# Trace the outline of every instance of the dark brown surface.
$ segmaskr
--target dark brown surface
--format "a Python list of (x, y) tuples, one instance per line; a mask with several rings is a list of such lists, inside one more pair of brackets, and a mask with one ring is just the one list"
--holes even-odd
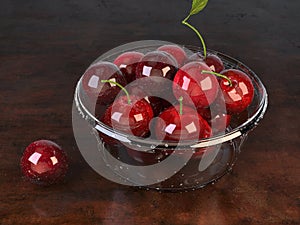
[[(76, 82), (87, 67), (96, 57), (110, 49), (126, 42), (147, 39), (158, 39), (193, 45), (200, 45), (194, 34), (179, 23), (190, 7), (190, 1), (130, 0), (125, 1), (87, 0), (40, 0), (2, 0), (0, 10), (0, 173), (0, 224), (6, 225), (15, 224), (144, 224), (177, 225), (212, 224), (216, 225), (265, 224), (300, 224), (300, 177), (299, 138), (299, 65), (300, 58), (299, 1), (260, 0), (250, 1), (211, 1), (203, 13), (192, 18), (191, 22), (204, 34), (208, 47), (226, 53), (243, 61), (257, 72), (268, 89), (270, 101), (268, 111), (260, 126), (252, 132), (231, 174), (227, 175), (218, 182), (203, 189), (186, 193), (162, 193), (139, 190), (111, 183), (98, 175), (85, 163), (78, 150), (72, 133), (71, 112), (73, 93)], [(65, 148), (70, 160), (70, 169), (65, 183), (46, 188), (35, 186), (22, 179), (19, 166), (19, 160), (25, 147), (31, 142), (42, 138), (54, 140)]]

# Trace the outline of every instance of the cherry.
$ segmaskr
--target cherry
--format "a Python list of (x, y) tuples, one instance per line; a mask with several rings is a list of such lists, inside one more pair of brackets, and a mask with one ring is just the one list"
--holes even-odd
[(222, 61), (217, 55), (213, 54), (209, 54), (209, 56), (208, 54), (204, 60), (205, 63), (210, 67), (212, 71), (219, 73), (225, 69), (224, 65)]
[(104, 105), (112, 103), (116, 96), (120, 92), (121, 88), (114, 84), (110, 83), (101, 83), (101, 80), (111, 80), (125, 86), (127, 83), (125, 78), (117, 66), (112, 63), (108, 62), (99, 62), (89, 67), (84, 74), (82, 78), (82, 85), (84, 90), (89, 97), (93, 100), (97, 100), (97, 104), (104, 104)]
[(214, 133), (224, 132), (224, 128), (227, 128), (230, 124), (231, 118), (231, 114), (221, 113), (214, 116), (214, 117), (210, 119), (209, 124), (212, 126), (213, 132)]
[(169, 108), (160, 114), (155, 126), (155, 135), (158, 140), (171, 140), (175, 141), (184, 140), (197, 140), (203, 138), (209, 138), (211, 135), (211, 129), (209, 125), (197, 112), (197, 111), (187, 106), (176, 105)]
[(180, 47), (177, 45), (164, 45), (156, 49), (159, 51), (163, 51), (168, 53), (173, 56), (176, 60), (179, 67), (183, 65), (187, 58), (186, 52)]
[[(211, 129), (207, 122), (197, 113), (197, 111), (189, 107), (182, 105), (182, 98), (179, 105), (171, 106), (160, 114), (156, 121), (153, 124), (154, 136), (159, 140), (175, 141), (177, 142), (181, 140), (197, 140), (201, 138), (207, 138), (211, 136)], [(127, 148), (128, 154), (134, 159), (140, 163), (148, 165), (154, 164), (159, 162), (163, 160), (171, 154), (172, 154), (174, 150), (158, 149), (153, 149), (152, 152), (146, 152), (138, 151), (133, 149)], [(184, 154), (185, 150), (177, 150), (178, 155)], [(197, 151), (194, 155), (198, 155)]]
[(153, 51), (146, 54), (137, 65), (136, 76), (138, 78), (154, 76), (163, 77), (172, 80), (176, 72), (176, 69), (178, 66), (175, 58), (170, 55), (164, 52), (158, 51)]
[(246, 74), (239, 70), (233, 69), (224, 70), (221, 74), (227, 77), (229, 80), (221, 79), (220, 81), (220, 85), (225, 102), (227, 111), (232, 114), (236, 113), (240, 113), (246, 109), (251, 103), (254, 96), (254, 88), (251, 80)]
[(141, 60), (144, 55), (143, 53), (137, 52), (131, 51), (133, 52), (125, 52), (120, 55), (114, 60), (114, 64), (115, 64), (118, 66), (125, 77), (127, 81), (127, 83), (129, 83), (136, 79), (135, 71), (136, 69), (137, 63)]
[(145, 99), (151, 106), (155, 117), (159, 115), (163, 110), (171, 106), (171, 103), (170, 103), (162, 98), (155, 96), (151, 96), (151, 93), (149, 93), (140, 86), (140, 82), (137, 83), (133, 82), (125, 88), (129, 90), (127, 91), (133, 95), (141, 97)]
[(36, 184), (43, 185), (48, 185), (56, 183), (63, 180), (68, 168), (67, 158), (65, 153), (60, 146), (53, 142), (48, 140), (37, 140), (39, 141), (32, 142), (25, 150), (21, 159), (21, 169), (26, 178), (31, 182)]
[(224, 132), (226, 128), (230, 125), (231, 119), (231, 115), (227, 112), (225, 103), (220, 90), (218, 94), (218, 95), (214, 102), (208, 107), (203, 108), (198, 106), (197, 111), (209, 124), (213, 130), (213, 134), (219, 133), (220, 132)]
[(195, 52), (197, 53), (194, 53), (187, 58), (185, 64), (189, 63), (190, 62), (197, 61), (204, 62), (203, 57), (203, 55), (199, 52)]
[(195, 61), (184, 65), (184, 66), (179, 69), (174, 78), (173, 88), (173, 92), (176, 98), (188, 94), (192, 102), (188, 98), (184, 100), (189, 104), (193, 104), (197, 107), (206, 107), (210, 105), (215, 99), (217, 97), (219, 85), (217, 80), (215, 76), (207, 73), (203, 74), (202, 70), (212, 71), (206, 64), (202, 62)]
[[(231, 119), (231, 115), (227, 113), (222, 110), (217, 106), (212, 106), (214, 107), (201, 108), (197, 108), (197, 112), (208, 122), (212, 129), (214, 134), (221, 132), (223, 132), (225, 128), (227, 128), (230, 124)], [(211, 113), (211, 110), (217, 110), (217, 112)]]
[[(113, 104), (108, 107), (102, 119), (101, 118), (102, 122), (116, 130), (129, 134), (133, 134), (133, 135), (141, 137), (145, 137), (149, 132), (149, 123), (153, 117), (153, 113), (152, 109), (150, 105), (147, 101), (136, 96), (131, 96), (127, 96), (122, 96), (115, 100)], [(128, 97), (131, 99), (128, 102)]]
[(225, 69), (223, 62), (217, 55), (213, 54), (208, 54), (204, 59), (204, 56), (199, 52), (197, 52), (193, 54), (187, 59), (186, 63), (194, 61), (198, 61), (205, 62), (210, 68), (213, 72), (215, 72), (219, 73)]
[(137, 79), (143, 78), (147, 78), (141, 86), (144, 90), (154, 90), (159, 97), (163, 94), (168, 96), (167, 99), (171, 99), (172, 95), (173, 95), (172, 90), (172, 81), (176, 73), (177, 69), (177, 63), (174, 57), (165, 52), (159, 51), (154, 51), (146, 54), (141, 60), (138, 64), (136, 70), (136, 75)]

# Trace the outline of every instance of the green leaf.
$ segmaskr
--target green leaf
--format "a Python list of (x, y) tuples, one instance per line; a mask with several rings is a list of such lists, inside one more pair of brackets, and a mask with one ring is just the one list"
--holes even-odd
[(193, 0), (192, 7), (190, 11), (190, 15), (193, 15), (198, 13), (204, 9), (207, 4), (208, 0)]

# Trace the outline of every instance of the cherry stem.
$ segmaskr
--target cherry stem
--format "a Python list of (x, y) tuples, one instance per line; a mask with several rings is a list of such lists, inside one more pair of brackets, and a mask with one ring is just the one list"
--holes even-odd
[(128, 92), (122, 85), (114, 81), (110, 80), (101, 80), (102, 83), (109, 83), (114, 84), (120, 88), (124, 91), (127, 97), (128, 103), (129, 104), (131, 104), (131, 100)]
[(179, 107), (180, 105), (179, 110), (179, 114), (182, 115), (183, 113), (183, 97), (181, 97), (183, 96), (179, 97), (178, 102), (179, 100)]
[(206, 46), (203, 38), (197, 29), (186, 21), (190, 18), (191, 14), (189, 14), (182, 22), (182, 24), (187, 26), (194, 31), (199, 38), (202, 44), (203, 50), (204, 58), (206, 58)]
[(226, 76), (219, 73), (218, 73), (211, 71), (202, 70), (201, 72), (202, 74), (205, 73), (212, 74), (227, 80), (229, 83), (230, 88), (232, 85), (232, 81)]

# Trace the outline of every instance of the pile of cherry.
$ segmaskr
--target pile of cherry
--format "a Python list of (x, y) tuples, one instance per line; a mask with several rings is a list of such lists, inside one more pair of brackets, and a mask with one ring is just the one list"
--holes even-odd
[[(231, 117), (245, 111), (252, 101), (254, 94), (254, 88), (251, 80), (244, 72), (234, 69), (225, 69), (222, 60), (216, 55), (211, 54), (204, 57), (199, 53), (188, 56), (184, 49), (176, 45), (165, 45), (145, 54), (132, 51), (123, 53), (116, 57), (113, 63), (101, 61), (92, 65), (87, 69), (82, 78), (82, 86), (86, 96), (97, 103), (103, 111), (96, 109), (96, 116), (105, 124), (120, 132), (141, 137), (150, 137), (159, 140), (173, 141), (186, 140), (197, 140), (210, 137), (219, 132), (223, 132), (230, 123)], [(139, 79), (144, 79), (137, 85), (128, 85)], [(158, 94), (155, 96), (148, 95), (147, 90)], [(160, 82), (166, 78), (168, 82)]]

